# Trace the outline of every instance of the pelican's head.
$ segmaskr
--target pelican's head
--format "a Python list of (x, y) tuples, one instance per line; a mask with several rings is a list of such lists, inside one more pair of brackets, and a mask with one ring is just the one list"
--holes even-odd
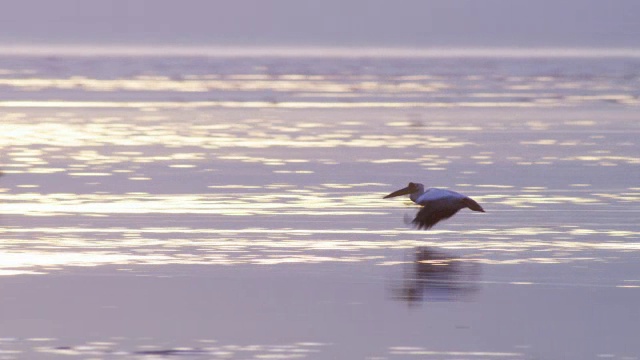
[(407, 187), (404, 188), (393, 192), (383, 197), (385, 198), (385, 199), (399, 196), (409, 194), (411, 194), (423, 191), (423, 186), (422, 184), (410, 182)]

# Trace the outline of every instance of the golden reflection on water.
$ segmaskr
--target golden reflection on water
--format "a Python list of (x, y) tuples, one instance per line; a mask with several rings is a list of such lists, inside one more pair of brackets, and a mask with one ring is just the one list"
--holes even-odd
[[(195, 125), (188, 131), (177, 128), (171, 123), (161, 122), (153, 126), (144, 122), (128, 123), (125, 118), (101, 123), (87, 123), (71, 124), (65, 121), (26, 122), (3, 125), (2, 129), (5, 137), (5, 146), (24, 147), (8, 154), (12, 157), (13, 162), (4, 166), (17, 167), (31, 165), (46, 165), (49, 161), (33, 155), (44, 154), (27, 148), (34, 143), (46, 147), (53, 151), (72, 151), (71, 147), (77, 147), (78, 151), (64, 154), (84, 164), (93, 165), (126, 162), (141, 163), (163, 161), (196, 160), (205, 158), (205, 152), (179, 152), (149, 156), (138, 152), (110, 152), (80, 148), (101, 145), (111, 145), (124, 147), (147, 146), (157, 145), (176, 148), (195, 147), (201, 150), (208, 150), (232, 148), (262, 149), (275, 147), (298, 148), (314, 148), (359, 147), (370, 148), (386, 146), (393, 140), (395, 147), (402, 148), (416, 146), (431, 148), (454, 148), (470, 145), (451, 137), (403, 135), (399, 140), (396, 136), (380, 133), (375, 135), (365, 134), (345, 133), (343, 128), (335, 125), (319, 131), (310, 131), (305, 123), (291, 124), (282, 130), (277, 122), (269, 122), (258, 124), (251, 120), (247, 120), (227, 126), (223, 129), (212, 129), (205, 125)], [(226, 154), (220, 159), (283, 163), (281, 159), (273, 159)], [(288, 159), (284, 162), (305, 162), (305, 159)]]
[[(69, 101), (48, 101), (19, 100), (0, 102), (1, 107), (112, 107), (157, 108), (193, 106), (212, 106), (254, 108), (282, 107), (293, 108), (424, 107), (528, 107), (573, 106), (591, 103), (614, 103), (629, 106), (639, 105), (638, 97), (633, 93), (633, 85), (623, 86), (606, 77), (524, 76), (507, 75), (502, 77), (491, 74), (468, 74), (464, 76), (450, 76), (439, 74), (383, 74), (377, 73), (363, 74), (342, 72), (338, 74), (331, 72), (323, 74), (283, 73), (220, 73), (193, 74), (191, 68), (183, 68), (178, 75), (151, 74), (121, 75), (108, 78), (77, 75), (57, 77), (53, 74), (40, 74), (20, 69), (0, 73), (0, 87), (16, 93), (66, 92), (73, 91), (95, 98), (103, 94), (160, 94), (165, 100), (186, 95), (213, 94), (224, 94), (226, 98), (237, 98), (247, 94), (261, 101), (192, 101), (179, 103), (174, 101), (153, 102)], [(337, 99), (341, 101), (319, 101), (299, 102), (304, 98)], [(583, 93), (580, 89), (590, 89), (592, 93)], [(254, 69), (269, 70), (263, 66), (258, 66)], [(406, 102), (409, 99), (427, 100)], [(195, 63), (196, 67), (207, 66)], [(403, 101), (388, 101), (396, 98)]]
[(404, 78), (402, 82), (384, 82), (365, 76), (352, 75), (347, 77), (332, 78), (328, 76), (284, 75), (277, 76), (253, 75), (239, 75), (228, 75), (221, 79), (217, 79), (207, 76), (186, 75), (182, 80), (175, 80), (165, 76), (140, 76), (129, 79), (92, 79), (84, 77), (75, 77), (58, 79), (36, 78), (0, 79), (0, 86), (5, 86), (22, 89), (28, 91), (39, 91), (43, 89), (75, 89), (80, 88), (84, 91), (162, 91), (185, 92), (202, 92), (218, 90), (233, 91), (262, 91), (269, 90), (274, 91), (304, 93), (349, 93), (367, 91), (373, 91), (382, 93), (432, 92), (445, 89), (450, 86), (441, 82), (430, 81), (430, 79), (416, 79), (424, 82), (412, 82), (408, 79)]
[(331, 102), (326, 101), (320, 102), (282, 101), (278, 102), (260, 101), (194, 101), (186, 103), (182, 102), (166, 101), (153, 102), (149, 101), (55, 101), (51, 100), (43, 101), (10, 101), (0, 101), (0, 108), (49, 108), (72, 109), (76, 108), (97, 109), (136, 109), (150, 111), (154, 111), (158, 109), (181, 109), (185, 108), (196, 109), (206, 108), (283, 109), (369, 109), (373, 108), (390, 109), (423, 108), (538, 108), (559, 106), (555, 103), (540, 103), (510, 101), (500, 102), (459, 102), (455, 103), (445, 102), (419, 102), (395, 101)]
[(514, 352), (493, 352), (471, 351), (435, 351), (420, 347), (402, 346), (395, 346), (390, 348), (390, 354), (395, 355), (408, 355), (431, 356), (440, 356), (468, 358), (506, 358), (521, 357), (525, 354)]
[[(547, 217), (566, 212), (595, 216), (604, 211), (610, 213), (640, 202), (637, 186), (606, 193), (577, 178), (561, 189), (539, 186), (509, 184), (506, 179), (492, 183), (479, 183), (468, 177), (454, 185), (486, 206), (491, 217), (460, 215), (428, 233), (403, 227), (399, 211), (408, 211), (405, 203), (381, 200), (390, 185), (376, 176), (392, 166), (407, 169), (447, 170), (461, 163), (467, 164), (461, 176), (477, 174), (482, 166), (533, 166), (541, 161), (523, 161), (539, 155), (515, 155), (520, 146), (552, 148), (591, 148), (604, 138), (592, 138), (593, 142), (558, 140), (552, 137), (535, 140), (516, 140), (504, 150), (476, 151), (478, 143), (469, 136), (491, 124), (449, 125), (445, 122), (423, 125), (383, 118), (377, 121), (298, 122), (275, 117), (267, 121), (252, 117), (237, 121), (217, 122), (208, 117), (193, 120), (188, 127), (176, 127), (172, 114), (153, 115), (129, 113), (133, 121), (119, 115), (101, 115), (89, 121), (81, 119), (87, 114), (68, 112), (42, 116), (36, 124), (25, 113), (4, 113), (3, 178), (3, 184), (14, 181), (13, 188), (0, 188), (0, 219), (6, 217), (0, 232), (3, 237), (0, 274), (46, 273), (70, 266), (169, 264), (271, 265), (293, 263), (366, 262), (379, 265), (401, 264), (393, 251), (429, 246), (439, 249), (467, 252), (463, 261), (487, 265), (594, 263), (607, 260), (605, 255), (640, 251), (640, 234), (635, 228), (584, 224), (546, 224), (526, 221), (532, 215)], [(589, 149), (593, 155), (545, 156), (545, 165), (573, 164), (584, 165), (605, 161), (624, 166), (637, 164), (637, 157)], [(249, 178), (259, 175), (323, 176), (319, 183), (309, 179), (308, 185), (297, 185), (290, 179), (280, 182), (246, 183), (244, 177), (234, 177), (231, 183), (216, 181), (218, 174), (243, 167)], [(65, 220), (71, 217), (86, 219), (113, 219), (122, 225), (96, 226), (38, 226), (36, 218)], [(356, 181), (324, 176), (327, 171), (323, 166), (338, 166), (345, 163), (368, 167), (367, 176)], [(184, 194), (173, 192), (181, 186), (172, 185), (167, 193), (153, 189), (164, 177), (184, 173), (189, 175), (168, 180), (177, 184), (193, 176), (205, 176), (199, 187)], [(65, 187), (66, 192), (48, 191), (49, 176), (59, 176), (58, 182), (78, 181)], [(141, 217), (169, 222), (160, 227), (138, 222)], [(14, 218), (34, 217), (29, 226), (10, 224)], [(536, 121), (526, 126), (544, 129), (553, 127), (553, 123)], [(176, 216), (194, 219), (185, 226), (173, 226)], [(126, 181), (152, 184), (135, 191)], [(567, 126), (596, 126), (592, 121), (575, 121)], [(98, 190), (107, 184), (120, 184), (121, 190)], [(97, 190), (75, 191), (77, 186), (94, 186)], [(518, 217), (505, 224), (500, 220), (504, 215)], [(403, 175), (401, 181), (416, 180)]]
[[(244, 193), (238, 197), (237, 193), (219, 194), (152, 194), (141, 192), (118, 194), (90, 194), (56, 193), (43, 194), (38, 192), (0, 193), (0, 214), (28, 215), (33, 216), (109, 214), (198, 214), (231, 216), (256, 215), (276, 215), (280, 214), (330, 216), (353, 215), (380, 215), (392, 208), (404, 207), (404, 203), (390, 203), (382, 200), (379, 192), (365, 193), (361, 191), (346, 193), (332, 193), (332, 189), (340, 190), (353, 189), (359, 186), (373, 187), (381, 184), (347, 184), (341, 185), (327, 184), (316, 189), (288, 189), (270, 192)], [(527, 193), (525, 188), (524, 193), (492, 194), (473, 196), (481, 201), (513, 208), (534, 208), (545, 205), (581, 205), (586, 206), (604, 204), (611, 201), (630, 202), (640, 202), (640, 193), (632, 192), (617, 194), (593, 194), (585, 193), (580, 196), (554, 195), (547, 193)], [(236, 187), (209, 185), (210, 189), (251, 189), (279, 189), (268, 185), (260, 186), (244, 186)], [(113, 175), (109, 173), (69, 173), (70, 176), (87, 177), (103, 177)], [(28, 184), (16, 185), (25, 189), (39, 188), (39, 185)]]
[[(562, 227), (556, 228), (537, 228), (440, 230), (426, 234), (422, 231), (402, 229), (378, 230), (365, 229), (255, 228), (222, 229), (214, 225), (210, 227), (135, 227), (131, 228), (113, 227), (5, 227), (0, 230), (3, 240), (0, 257), (1, 274), (10, 275), (18, 273), (49, 272), (68, 266), (189, 264), (226, 265), (242, 264), (271, 265), (288, 263), (365, 262), (381, 265), (391, 265), (396, 254), (393, 249), (407, 249), (422, 246), (469, 252), (463, 257), (464, 261), (485, 265), (548, 264), (607, 261), (595, 255), (594, 251), (612, 253), (640, 251), (640, 231), (593, 230)], [(585, 235), (597, 241), (582, 240)], [(213, 224), (221, 224), (219, 218)]]
[[(632, 181), (619, 181), (603, 190), (601, 168), (634, 170), (640, 161), (637, 152), (637, 118), (623, 111), (617, 121), (590, 111), (570, 111), (583, 106), (606, 103), (626, 108), (638, 105), (638, 98), (628, 90), (601, 79), (576, 77), (559, 79), (547, 75), (494, 77), (491, 73), (452, 77), (435, 74), (308, 74), (293, 72), (278, 74), (247, 73), (162, 75), (140, 74), (100, 80), (90, 76), (46, 77), (30, 72), (0, 73), (0, 86), (14, 96), (0, 102), (0, 167), (4, 175), (0, 184), (0, 273), (48, 272), (68, 266), (156, 264), (245, 264), (268, 265), (291, 263), (366, 262), (378, 265), (399, 264), (396, 251), (423, 246), (464, 252), (459, 258), (484, 265), (585, 263), (608, 260), (605, 256), (639, 252), (640, 234), (623, 216), (637, 213), (640, 191)], [(484, 216), (462, 213), (427, 233), (405, 227), (401, 213), (416, 211), (402, 202), (388, 202), (381, 199), (391, 185), (411, 181), (433, 181), (436, 187), (454, 187), (478, 200), (488, 211)], [(575, 94), (575, 90), (597, 88), (599, 93)]]

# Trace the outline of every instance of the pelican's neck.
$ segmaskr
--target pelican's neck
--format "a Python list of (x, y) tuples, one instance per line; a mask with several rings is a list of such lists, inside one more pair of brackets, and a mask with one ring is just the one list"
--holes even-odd
[(417, 189), (418, 190), (410, 194), (410, 198), (413, 202), (417, 202), (417, 199), (424, 194), (424, 186), (421, 184), (416, 184)]

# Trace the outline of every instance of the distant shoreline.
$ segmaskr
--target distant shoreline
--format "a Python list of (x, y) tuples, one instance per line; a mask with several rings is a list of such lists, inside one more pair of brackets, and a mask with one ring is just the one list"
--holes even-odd
[(90, 57), (106, 56), (193, 57), (303, 57), (326, 58), (483, 58), (640, 58), (640, 48), (556, 47), (441, 47), (423, 48), (397, 47), (337, 47), (315, 46), (269, 46), (169, 45), (115, 45), (103, 44), (99, 45), (81, 44), (39, 45), (5, 44), (0, 46), (0, 56), (67, 56)]

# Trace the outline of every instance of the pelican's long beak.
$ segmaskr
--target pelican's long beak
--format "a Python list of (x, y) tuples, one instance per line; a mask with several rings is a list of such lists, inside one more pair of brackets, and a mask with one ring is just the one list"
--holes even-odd
[(395, 197), (412, 193), (413, 191), (413, 189), (409, 186), (404, 188), (393, 192), (383, 197), (384, 199), (389, 198)]

